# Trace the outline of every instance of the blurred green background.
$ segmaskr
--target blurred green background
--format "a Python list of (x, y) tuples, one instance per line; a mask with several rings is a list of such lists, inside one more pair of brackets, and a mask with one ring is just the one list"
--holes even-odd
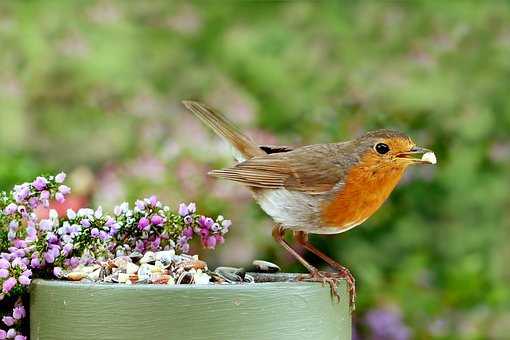
[(235, 223), (225, 245), (215, 253), (203, 253), (212, 268), (217, 264), (247, 266), (256, 257), (276, 262), (286, 270), (303, 271), (273, 242), (270, 233), (271, 222), (252, 201), (246, 188), (206, 177), (207, 170), (231, 164), (229, 149), (180, 105), (181, 99), (196, 98), (222, 110), (260, 143), (302, 144), (346, 140), (372, 128), (393, 127), (411, 134), (418, 144), (433, 148), (439, 159), (438, 167), (413, 167), (382, 209), (362, 226), (342, 235), (313, 237), (312, 241), (353, 270), (358, 280), (359, 299), (355, 319), (358, 339), (510, 339), (510, 94), (510, 6), (507, 1), (469, 2), (288, 2), (70, 1), (45, 1), (0, 2), (0, 185), (3, 190), (44, 172), (67, 171), (74, 190), (73, 205), (100, 204), (110, 209), (114, 204), (153, 193), (174, 207), (181, 201), (196, 201), (207, 213), (222, 213)]

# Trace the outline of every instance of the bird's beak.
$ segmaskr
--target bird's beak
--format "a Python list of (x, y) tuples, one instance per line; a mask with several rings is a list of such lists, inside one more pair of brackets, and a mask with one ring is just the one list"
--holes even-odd
[(413, 146), (408, 152), (404, 152), (397, 154), (397, 158), (407, 161), (411, 163), (426, 164), (436, 164), (437, 162), (435, 154), (431, 150), (417, 146)]

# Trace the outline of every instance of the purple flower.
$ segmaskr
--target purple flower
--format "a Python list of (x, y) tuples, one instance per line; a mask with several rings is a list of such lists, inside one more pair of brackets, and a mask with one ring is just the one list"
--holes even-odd
[(61, 172), (55, 176), (55, 182), (59, 184), (63, 183), (65, 181), (66, 175), (64, 172)]
[(138, 200), (135, 202), (135, 206), (140, 210), (144, 210), (145, 208), (145, 202), (140, 200)]
[(0, 269), (0, 278), (6, 278), (10, 275), (8, 270), (6, 269)]
[(63, 195), (67, 195), (70, 194), (71, 190), (68, 186), (64, 185), (60, 185), (58, 189), (58, 191), (62, 193)]
[(0, 269), (8, 269), (10, 266), (10, 262), (3, 258), (0, 258)]
[(8, 330), (7, 333), (6, 337), (10, 339), (10, 338), (14, 338), (16, 335), (17, 334), (15, 329), (12, 328)]
[(40, 193), (40, 199), (43, 200), (48, 200), (50, 197), (50, 192), (47, 190), (45, 190)]
[(160, 246), (161, 239), (160, 237), (156, 237), (151, 243), (151, 247), (153, 250), (157, 250)]
[(184, 218), (184, 223), (188, 225), (192, 224), (193, 222), (193, 217), (190, 215), (186, 216)]
[(204, 245), (208, 248), (210, 249), (214, 249), (216, 245), (217, 241), (216, 237), (212, 235), (205, 239)]
[(44, 219), (40, 221), (39, 225), (39, 229), (43, 231), (48, 231), (52, 229), (53, 223), (51, 220), (47, 219)]
[(50, 251), (48, 251), (44, 253), (44, 259), (46, 263), (53, 263), (55, 259), (53, 253)]
[(221, 235), (215, 235), (216, 239), (216, 244), (223, 244), (224, 242), (225, 241), (223, 236)]
[(189, 212), (189, 214), (192, 214), (196, 212), (196, 204), (193, 202), (189, 204), (187, 208)]
[(32, 268), (37, 269), (40, 267), (40, 261), (38, 257), (33, 257), (31, 260), (30, 265)]
[(5, 316), (2, 318), (2, 322), (7, 326), (9, 327), (13, 325), (14, 325), (15, 321), (16, 321), (13, 317), (9, 316)]
[(63, 203), (65, 201), (65, 197), (61, 192), (57, 192), (55, 195), (55, 200), (59, 203)]
[(213, 226), (214, 222), (211, 218), (203, 216), (200, 216), (199, 221), (199, 225), (200, 223), (201, 228), (209, 229)]
[(155, 215), (151, 218), (151, 222), (153, 225), (160, 226), (164, 223), (164, 218), (162, 216), (158, 215)]
[(152, 207), (156, 207), (158, 205), (158, 201), (157, 196), (153, 195), (150, 197), (149, 198), (149, 202)]
[(14, 191), (14, 197), (17, 203), (18, 202), (19, 203), (23, 201), (28, 197), (30, 193), (30, 189), (28, 184), (24, 183), (26, 184), (15, 186)]
[(0, 330), (0, 340), (3, 340), (7, 338), (7, 332), (1, 329)]
[(63, 255), (67, 257), (71, 252), (73, 249), (73, 245), (72, 243), (68, 243), (63, 246), (62, 251)]
[(182, 202), (179, 206), (178, 212), (180, 216), (184, 216), (182, 217), (189, 215), (189, 210), (187, 205), (183, 203)]
[(61, 267), (54, 267), (53, 269), (53, 273), (55, 277), (59, 278), (63, 277), (63, 272)]
[(99, 235), (99, 230), (97, 228), (93, 228), (91, 231), (91, 235), (93, 238), (97, 238)]
[(150, 222), (146, 217), (142, 217), (139, 221), (138, 226), (139, 229), (145, 231), (149, 230), (150, 228)]
[(99, 234), (99, 238), (104, 241), (105, 240), (108, 238), (108, 233), (107, 233), (104, 231), (100, 231)]
[(47, 186), (47, 182), (46, 178), (39, 176), (32, 182), (32, 184), (36, 190), (40, 191), (44, 190)]
[(379, 339), (383, 340), (387, 339), (398, 340), (406, 340), (410, 338), (410, 331), (403, 323), (400, 313), (384, 309), (377, 309), (367, 312), (365, 322), (370, 330), (373, 339)]
[(91, 224), (89, 220), (87, 219), (83, 219), (83, 221), (82, 219), (80, 223), (83, 227), (87, 228), (91, 226)]
[(3, 282), (2, 291), (3, 293), (8, 294), (16, 284), (17, 283), (15, 278), (11, 277), (9, 278)]
[(19, 306), (14, 307), (13, 311), (13, 315), (14, 319), (19, 320), (25, 317), (26, 315), (26, 313), (25, 308), (21, 305), (17, 305)]
[(17, 210), (17, 205), (13, 203), (8, 204), (4, 210), (4, 212), (6, 215), (10, 215), (14, 214)]
[(14, 339), (15, 340), (27, 340), (27, 337), (20, 334), (18, 335), (16, 335)]
[(191, 239), (193, 236), (193, 231), (191, 227), (188, 227), (184, 229), (182, 233), (186, 238)]

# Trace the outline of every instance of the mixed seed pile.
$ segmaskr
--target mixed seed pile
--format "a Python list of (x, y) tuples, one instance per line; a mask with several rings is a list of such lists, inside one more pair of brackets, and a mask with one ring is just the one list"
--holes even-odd
[[(208, 270), (207, 263), (199, 259), (197, 255), (192, 256), (185, 254), (176, 255), (174, 250), (164, 250), (166, 251), (153, 252), (149, 251), (143, 254), (135, 252), (127, 256), (121, 256), (111, 260), (90, 265), (77, 267), (70, 272), (64, 273), (64, 278), (73, 281), (131, 284), (160, 284), (164, 285), (187, 284), (204, 284), (215, 283), (219, 284), (240, 283), (254, 283), (254, 278), (242, 268), (226, 267), (219, 267), (212, 271)], [(279, 267), (267, 261), (255, 260), (253, 264), (253, 271), (266, 273), (280, 271)]]

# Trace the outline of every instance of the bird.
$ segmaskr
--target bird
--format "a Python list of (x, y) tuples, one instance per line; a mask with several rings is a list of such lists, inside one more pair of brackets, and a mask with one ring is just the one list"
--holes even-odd
[(197, 101), (187, 100), (182, 102), (185, 107), (232, 146), (237, 163), (230, 167), (210, 171), (209, 175), (221, 179), (237, 182), (249, 188), (260, 208), (274, 220), (272, 237), (310, 272), (308, 280), (329, 283), (332, 294), (339, 298), (336, 292), (337, 279), (329, 272), (322, 272), (312, 265), (284, 239), (285, 232), (292, 231), (298, 244), (320, 258), (349, 283), (350, 305), (354, 307), (356, 294), (355, 279), (348, 269), (315, 247), (308, 239), (309, 234), (336, 234), (345, 232), (363, 223), (379, 209), (394, 189), (409, 166), (415, 164), (436, 164), (436, 156), (431, 150), (419, 146), (407, 135), (397, 130), (383, 129), (368, 132), (351, 140), (340, 142), (308, 145), (299, 147), (257, 144), (244, 134), (220, 112)]

